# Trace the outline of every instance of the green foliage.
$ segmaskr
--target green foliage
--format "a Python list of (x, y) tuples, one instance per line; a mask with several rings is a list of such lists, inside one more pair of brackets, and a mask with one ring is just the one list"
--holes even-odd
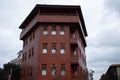
[(2, 70), (0, 70), (0, 80), (8, 80), (8, 77), (10, 73), (10, 70), (12, 70), (12, 80), (20, 80), (20, 71), (21, 69), (19, 65), (11, 64), (9, 63), (4, 65), (4, 69)]
[(109, 80), (109, 76), (105, 74), (102, 75), (100, 80)]

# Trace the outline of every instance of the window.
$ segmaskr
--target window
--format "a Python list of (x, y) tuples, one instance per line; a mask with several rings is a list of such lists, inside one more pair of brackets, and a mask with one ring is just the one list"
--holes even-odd
[(61, 43), (60, 48), (60, 53), (63, 54), (65, 53), (65, 44), (63, 43)]
[(30, 35), (29, 39), (30, 37), (30, 43), (32, 39), (32, 35)]
[(52, 54), (56, 54), (56, 43), (52, 43)]
[(25, 47), (25, 38), (23, 41), (23, 47)]
[(30, 75), (32, 78), (33, 71), (32, 73), (33, 69), (32, 71), (32, 65), (30, 68)]
[(76, 50), (74, 50), (73, 53), (74, 56), (76, 56)]
[(43, 76), (47, 75), (47, 64), (42, 64), (42, 74)]
[(56, 26), (52, 26), (52, 33), (50, 34), (55, 35), (56, 35)]
[(72, 52), (71, 56), (77, 56), (77, 45), (72, 44), (71, 46), (71, 50)]
[(28, 52), (25, 52), (24, 59), (26, 62), (27, 53)]
[(31, 56), (31, 49), (29, 49), (29, 59)]
[(24, 54), (22, 54), (22, 63), (24, 60)]
[(60, 73), (63, 77), (66, 73), (65, 64), (61, 64), (61, 69)]
[(76, 75), (74, 76), (78, 75), (78, 70), (79, 64), (71, 64), (71, 71), (72, 75)]
[(43, 34), (46, 35), (48, 34), (48, 27), (49, 26), (45, 25), (43, 27)]
[(31, 58), (34, 54), (34, 48), (32, 47), (33, 48), (29, 49), (29, 58)]
[(30, 71), (28, 67), (27, 74), (28, 79), (30, 75)]
[(65, 33), (65, 31), (64, 26), (60, 26), (60, 35), (64, 35)]
[(34, 47), (32, 47), (31, 52), (31, 56), (35, 55), (34, 54)]
[(71, 26), (70, 29), (70, 34), (71, 38), (76, 38), (77, 36), (77, 31), (76, 33), (77, 27), (75, 26)]
[(47, 43), (43, 43), (43, 49), (42, 51), (45, 55), (47, 52)]
[(27, 38), (25, 38), (24, 43), (25, 41), (24, 45), (27, 45)]
[(55, 76), (56, 74), (56, 65), (54, 64), (52, 64), (52, 71), (51, 72), (52, 76)]
[(72, 38), (76, 38), (76, 34), (74, 32), (72, 35)]
[(35, 37), (35, 32), (33, 31), (32, 36), (33, 40)]

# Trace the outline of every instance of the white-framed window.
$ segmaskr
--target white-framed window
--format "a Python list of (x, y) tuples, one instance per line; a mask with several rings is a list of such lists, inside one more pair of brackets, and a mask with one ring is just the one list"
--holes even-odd
[(47, 72), (44, 68), (42, 71), (42, 75), (45, 76)]
[(48, 34), (48, 31), (43, 31), (43, 34), (46, 35)]
[(41, 73), (43, 76), (47, 75), (47, 64), (42, 64), (42, 69)]
[(65, 53), (65, 49), (60, 49), (60, 53), (63, 54)]
[(56, 26), (54, 25), (53, 24), (51, 34), (54, 35), (56, 35)]
[(60, 45), (60, 53), (63, 54), (65, 53), (65, 45), (66, 44), (62, 43)]
[(52, 35), (56, 35), (56, 31), (52, 31), (51, 35), (52, 33)]
[(65, 70), (61, 70), (61, 75), (64, 76), (65, 74)]
[(56, 54), (56, 49), (52, 49), (52, 54)]
[(60, 35), (64, 35), (66, 33), (64, 31), (60, 31)]
[(51, 69), (52, 67), (51, 72), (52, 76), (55, 76), (56, 74), (56, 65), (54, 64), (52, 64)]
[(52, 43), (52, 54), (56, 54), (56, 43)]
[(47, 53), (47, 43), (43, 43), (42, 53), (45, 54)]
[(65, 31), (64, 26), (60, 26), (60, 35), (64, 35), (65, 33)]
[(55, 76), (56, 74), (56, 69), (52, 69), (52, 76)]
[(60, 74), (63, 76), (65, 76), (66, 72), (65, 64), (61, 64), (61, 69)]
[(42, 51), (45, 55), (47, 53), (47, 49), (43, 49)]
[(49, 26), (45, 25), (43, 27), (43, 35), (48, 35), (48, 27)]

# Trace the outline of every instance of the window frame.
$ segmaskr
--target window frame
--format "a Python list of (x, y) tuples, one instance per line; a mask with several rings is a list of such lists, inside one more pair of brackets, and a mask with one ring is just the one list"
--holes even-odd
[(43, 43), (42, 53), (45, 54), (47, 54), (48, 50), (47, 47), (47, 43)]
[(65, 35), (65, 27), (64, 26), (60, 26), (60, 35)]
[(53, 64), (51, 66), (51, 74), (52, 76), (56, 76), (57, 74), (56, 66), (57, 65)]
[(49, 26), (45, 25), (43, 27), (43, 35), (48, 35), (48, 27)]
[[(61, 64), (61, 66), (59, 67), (61, 67), (60, 71), (60, 75), (65, 76), (66, 74), (66, 65), (65, 64)], [(64, 74), (63, 72), (64, 70)]]
[(47, 74), (47, 64), (42, 64), (41, 74), (42, 76), (46, 76)]
[(56, 26), (54, 24), (52, 27), (51, 35), (56, 35), (57, 31), (56, 33)]
[(65, 43), (61, 43), (60, 46), (60, 54), (65, 54)]
[(52, 45), (51, 53), (54, 54), (56, 54), (56, 43), (52, 43), (51, 45)]

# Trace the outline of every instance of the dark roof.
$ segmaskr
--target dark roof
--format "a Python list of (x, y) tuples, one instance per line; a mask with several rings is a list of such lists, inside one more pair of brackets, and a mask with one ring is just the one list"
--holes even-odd
[(120, 64), (113, 64), (111, 65), (109, 66), (111, 67), (120, 67)]
[(113, 68), (115, 68), (120, 67), (120, 64), (114, 64), (110, 65), (106, 73), (107, 73)]
[(37, 4), (30, 13), (19, 27), (19, 28), (23, 29), (25, 26), (26, 25), (33, 19), (31, 18), (35, 18), (34, 17), (41, 9), (45, 10), (54, 9), (54, 10), (61, 9), (64, 11), (69, 10), (69, 11), (73, 10), (77, 10), (79, 13), (79, 14), (83, 28), (85, 35), (86, 37), (87, 35), (87, 33), (84, 21), (81, 9), (79, 5), (47, 5), (43, 4), (45, 5), (41, 4)]

